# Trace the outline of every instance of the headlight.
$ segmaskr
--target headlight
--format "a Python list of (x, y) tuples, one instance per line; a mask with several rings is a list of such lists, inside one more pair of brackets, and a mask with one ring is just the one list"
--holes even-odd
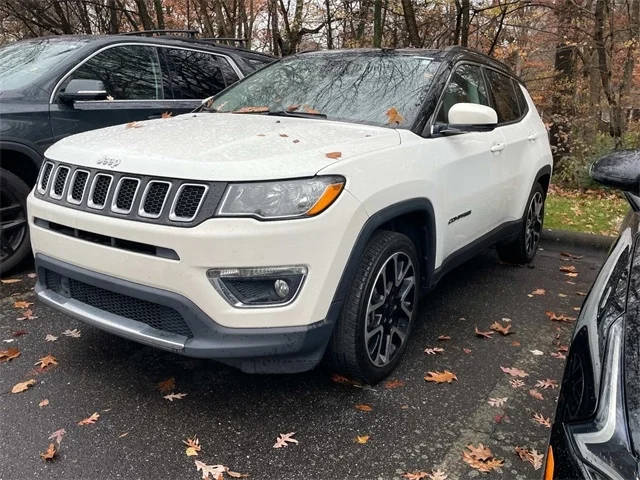
[(310, 178), (267, 182), (237, 183), (229, 184), (217, 213), (220, 216), (248, 216), (263, 219), (284, 219), (314, 216), (322, 212), (334, 202), (344, 187), (345, 178), (337, 176), (319, 176)]

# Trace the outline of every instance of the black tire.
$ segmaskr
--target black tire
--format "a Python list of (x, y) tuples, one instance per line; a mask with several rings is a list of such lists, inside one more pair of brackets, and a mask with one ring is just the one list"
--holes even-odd
[(543, 226), (544, 218), (544, 205), (546, 198), (546, 194), (541, 184), (537, 182), (530, 193), (522, 220), (522, 224), (517, 237), (508, 243), (498, 244), (497, 249), (500, 259), (506, 262), (517, 264), (525, 264), (531, 262), (535, 256), (538, 248)]
[(30, 248), (29, 231), (27, 221), (26, 199), (31, 189), (23, 180), (6, 169), (0, 168), (0, 276), (4, 275), (15, 267), (30, 254)]
[[(381, 231), (374, 235), (367, 245), (345, 301), (341, 315), (336, 325), (325, 356), (326, 364), (335, 371), (368, 384), (375, 384), (390, 374), (401, 360), (417, 315), (420, 289), (420, 267), (416, 247), (408, 237), (400, 233)], [(392, 272), (399, 272), (400, 283), (393, 281), (390, 288), (386, 276)], [(371, 336), (365, 341), (365, 328)], [(405, 302), (400, 301), (404, 293)], [(390, 332), (386, 338), (384, 332)], [(381, 294), (388, 289), (388, 294)]]

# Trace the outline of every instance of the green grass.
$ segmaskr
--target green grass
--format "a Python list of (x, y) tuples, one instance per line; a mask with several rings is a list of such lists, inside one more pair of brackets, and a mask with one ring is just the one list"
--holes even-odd
[(556, 230), (563, 230), (576, 231), (609, 236), (616, 236), (621, 222), (629, 208), (628, 202), (620, 195), (600, 190), (575, 191), (571, 190), (562, 190), (556, 187), (551, 187), (545, 203), (545, 228)]

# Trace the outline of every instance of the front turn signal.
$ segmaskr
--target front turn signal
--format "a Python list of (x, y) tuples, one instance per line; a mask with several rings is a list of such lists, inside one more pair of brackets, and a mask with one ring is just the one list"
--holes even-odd
[(339, 195), (343, 189), (345, 183), (341, 182), (342, 183), (334, 183), (327, 186), (324, 191), (320, 197), (316, 202), (306, 213), (307, 216), (313, 216), (318, 214), (325, 210), (332, 204)]
[(544, 480), (553, 480), (554, 472), (554, 459), (553, 450), (551, 446), (549, 446), (546, 461)]

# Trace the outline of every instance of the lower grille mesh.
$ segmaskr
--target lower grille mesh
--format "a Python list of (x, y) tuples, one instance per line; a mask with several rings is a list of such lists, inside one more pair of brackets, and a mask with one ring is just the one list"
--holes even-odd
[(107, 290), (70, 278), (62, 276), (50, 270), (45, 270), (45, 284), (47, 288), (61, 295), (65, 296), (107, 312), (146, 324), (156, 329), (192, 338), (192, 331), (179, 313), (172, 308)]

